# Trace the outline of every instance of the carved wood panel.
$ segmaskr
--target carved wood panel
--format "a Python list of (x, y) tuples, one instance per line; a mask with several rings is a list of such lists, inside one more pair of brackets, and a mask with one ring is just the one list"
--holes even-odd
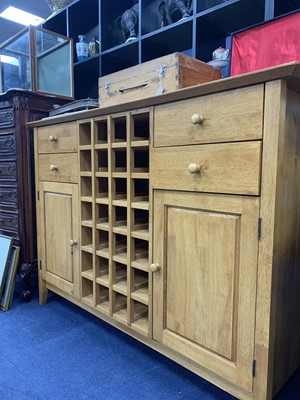
[(16, 186), (14, 187), (0, 187), (0, 205), (16, 206), (17, 204), (17, 188)]
[(5, 110), (0, 110), (0, 128), (9, 127), (13, 127), (14, 125), (14, 114), (12, 109), (3, 109)]
[(15, 181), (16, 179), (16, 162), (12, 161), (10, 162), (4, 162), (0, 164), (0, 181), (8, 180), (12, 180)]
[(5, 230), (9, 232), (18, 232), (18, 214), (16, 213), (10, 212), (0, 211), (0, 230)]
[(14, 135), (2, 135), (4, 136), (0, 136), (0, 154), (14, 154), (15, 152), (15, 142)]

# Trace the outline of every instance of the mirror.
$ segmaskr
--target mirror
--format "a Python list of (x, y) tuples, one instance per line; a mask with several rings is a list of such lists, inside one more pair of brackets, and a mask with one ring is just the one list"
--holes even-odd
[(12, 250), (13, 242), (13, 238), (8, 237), (3, 235), (0, 235), (0, 298), (1, 298), (4, 287), (9, 264)]

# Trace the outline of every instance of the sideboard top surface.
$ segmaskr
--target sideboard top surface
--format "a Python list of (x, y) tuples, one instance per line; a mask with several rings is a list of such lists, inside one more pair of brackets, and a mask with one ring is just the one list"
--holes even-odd
[(186, 99), (243, 87), (273, 81), (278, 79), (287, 80), (288, 86), (300, 92), (300, 62), (292, 62), (286, 64), (240, 75), (205, 83), (156, 96), (151, 97), (141, 100), (136, 100), (125, 103), (107, 107), (101, 107), (91, 110), (86, 110), (72, 113), (64, 114), (60, 116), (50, 117), (27, 124), (31, 127), (35, 127), (49, 125), (76, 120), (80, 119), (91, 118), (118, 112), (122, 112), (140, 108), (158, 105)]

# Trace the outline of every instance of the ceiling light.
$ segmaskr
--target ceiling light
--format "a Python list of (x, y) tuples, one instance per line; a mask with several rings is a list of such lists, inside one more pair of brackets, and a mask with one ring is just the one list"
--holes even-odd
[(44, 19), (14, 7), (10, 6), (0, 14), (0, 17), (16, 22), (20, 24), (28, 26), (29, 25), (33, 25), (35, 26), (41, 23)]

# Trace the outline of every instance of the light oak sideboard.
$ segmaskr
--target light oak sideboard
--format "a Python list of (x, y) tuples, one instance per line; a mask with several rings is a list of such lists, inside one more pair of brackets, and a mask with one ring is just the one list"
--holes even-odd
[(46, 119), (30, 124), (34, 131), (40, 302), (46, 303), (48, 289), (53, 291), (153, 348), (240, 399), (272, 399), (300, 364), (300, 299), (298, 291), (300, 275), (300, 63), (291, 63), (279, 67), (217, 81), (138, 101)]

